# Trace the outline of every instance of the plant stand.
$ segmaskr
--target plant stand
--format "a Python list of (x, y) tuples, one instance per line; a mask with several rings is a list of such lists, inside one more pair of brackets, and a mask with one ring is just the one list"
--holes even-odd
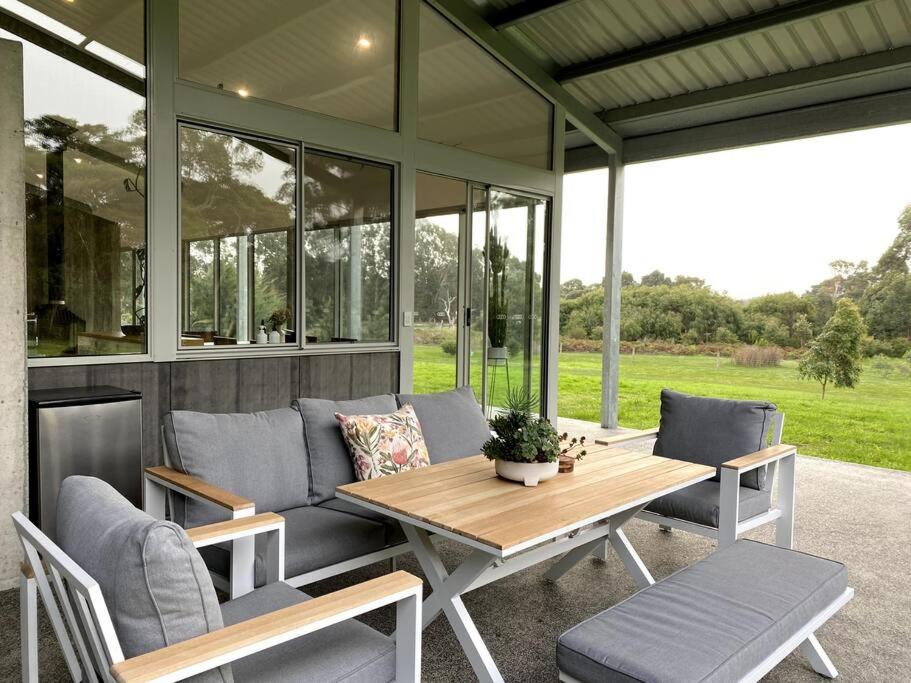
[(492, 416), (493, 398), (495, 394), (496, 382), (499, 367), (505, 368), (505, 375), (507, 394), (511, 387), (510, 382), (508, 357), (498, 358), (488, 357), (487, 362), (489, 370), (489, 376), (487, 402), (486, 408), (488, 420)]

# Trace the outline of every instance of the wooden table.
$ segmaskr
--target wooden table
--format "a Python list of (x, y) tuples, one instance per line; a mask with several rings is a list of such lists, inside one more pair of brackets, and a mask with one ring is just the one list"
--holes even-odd
[[(503, 679), (462, 601), (463, 594), (552, 557), (564, 555), (545, 575), (550, 580), (556, 580), (595, 549), (612, 546), (641, 588), (655, 582), (621, 529), (623, 525), (654, 499), (716, 475), (714, 468), (618, 448), (594, 447), (572, 473), (562, 473), (532, 489), (496, 477), (493, 463), (480, 455), (434, 465), (393, 476), (339, 486), (337, 496), (398, 520), (433, 590), (423, 605), (424, 628), (442, 612), (447, 616), (480, 681), (498, 681)], [(452, 574), (444, 568), (430, 533), (470, 546), (474, 550)]]

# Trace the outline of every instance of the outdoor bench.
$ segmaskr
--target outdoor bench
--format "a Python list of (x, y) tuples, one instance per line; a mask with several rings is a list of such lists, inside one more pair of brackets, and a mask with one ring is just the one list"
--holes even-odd
[[(162, 429), (165, 466), (146, 469), (144, 508), (155, 517), (164, 519), (166, 497), (170, 505), (171, 519), (186, 529), (263, 512), (279, 512), (286, 522), (285, 582), (298, 587), (408, 552), (410, 548), (397, 521), (335, 497), (336, 487), (356, 481), (352, 461), (334, 414), (388, 414), (410, 402), (420, 422), (432, 464), (480, 453), (483, 442), (490, 437), (490, 429), (470, 387), (434, 394), (388, 394), (345, 401), (299, 398), (289, 408), (242, 414), (213, 414), (174, 410), (165, 417)], [(200, 549), (217, 587), (237, 597), (265, 583), (265, 547), (261, 540), (245, 539)]]
[(557, 661), (562, 682), (616, 681), (650, 683), (722, 683), (758, 680), (798, 647), (817, 673), (833, 679), (838, 673), (813, 633), (853, 597), (853, 589), (847, 585), (847, 573), (844, 564), (783, 548), (740, 539), (733, 544), (647, 588), (565, 632), (558, 640)]

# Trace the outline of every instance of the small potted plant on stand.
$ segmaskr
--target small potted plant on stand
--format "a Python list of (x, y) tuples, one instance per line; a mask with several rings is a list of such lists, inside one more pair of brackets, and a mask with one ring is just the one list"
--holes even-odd
[(531, 414), (536, 399), (524, 389), (509, 392), (504, 410), (493, 417), (490, 422), (491, 428), (496, 435), (483, 444), (482, 451), (488, 459), (494, 460), (497, 474), (504, 479), (521, 482), (528, 486), (537, 486), (539, 482), (552, 478), (558, 473), (561, 444), (559, 435), (551, 424), (545, 419)]
[(269, 344), (280, 344), (285, 342), (285, 324), (291, 319), (291, 313), (289, 309), (276, 309), (271, 315), (269, 319), (273, 329), (269, 336)]
[(489, 340), (488, 361), (499, 362), (505, 362), (507, 358), (506, 338), (507, 334), (508, 312), (508, 306), (506, 298), (506, 266), (510, 253), (508, 247), (495, 235), (491, 235), (488, 248), (490, 269), (490, 290), (488, 296), (488, 336)]

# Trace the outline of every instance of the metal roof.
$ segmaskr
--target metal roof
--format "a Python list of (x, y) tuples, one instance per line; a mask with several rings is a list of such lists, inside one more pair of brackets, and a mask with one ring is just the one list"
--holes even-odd
[[(911, 0), (565, 0), (557, 3), (538, 0), (472, 0), (479, 13), (522, 48), (590, 110), (596, 113), (626, 139), (904, 89), (911, 87)], [(570, 135), (569, 146), (591, 143)]]

